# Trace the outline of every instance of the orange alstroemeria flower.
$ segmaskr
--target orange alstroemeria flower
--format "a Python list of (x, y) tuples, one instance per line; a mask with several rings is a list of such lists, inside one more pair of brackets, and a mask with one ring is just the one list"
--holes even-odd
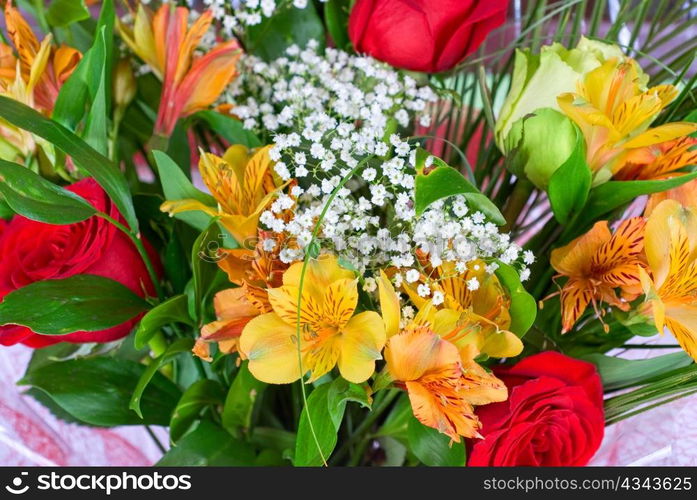
[[(643, 255), (645, 219), (641, 217), (635, 217), (621, 222), (614, 234), (610, 232), (607, 221), (598, 221), (590, 231), (563, 247), (553, 250), (551, 257), (551, 265), (559, 273), (557, 277), (563, 276), (568, 278), (561, 290), (562, 322), (562, 332), (568, 332), (591, 303), (600, 319), (602, 315), (596, 303), (604, 302), (624, 310), (628, 309), (628, 301), (641, 295), (639, 269), (646, 266)], [(622, 292), (622, 298), (618, 297), (616, 291), (619, 287)]]
[(387, 363), (384, 375), (397, 386), (407, 390), (415, 417), (426, 426), (432, 427), (447, 435), (453, 440), (459, 442), (461, 437), (479, 437), (478, 431), (480, 424), (473, 410), (473, 405), (482, 405), (506, 400), (508, 391), (501, 381), (473, 361), (480, 351), (478, 330), (462, 318), (463, 312), (452, 309), (436, 310), (431, 301), (424, 303), (415, 318), (400, 333), (399, 329), (400, 319), (399, 297), (385, 274), (381, 272), (377, 279), (380, 307), (388, 338), (384, 354)]
[(414, 415), (422, 424), (436, 429), (456, 442), (460, 442), (461, 438), (481, 437), (478, 431), (481, 425), (474, 411), (473, 405), (483, 405), (507, 400), (507, 389), (503, 383), (472, 360), (463, 363), (460, 353), (455, 345), (445, 340), (428, 326), (410, 325), (405, 330), (389, 338), (384, 353), (388, 372), (398, 385), (404, 387), (408, 393)]
[[(217, 319), (203, 327), (193, 350), (195, 354), (205, 360), (211, 361), (209, 347), (210, 342), (217, 342), (222, 353), (232, 353), (238, 350), (238, 341), (243, 329), (253, 318), (272, 311), (267, 289), (282, 286), (282, 276), (288, 265), (283, 263), (274, 251), (268, 252), (263, 249), (263, 245), (260, 241), (254, 250), (241, 249), (220, 250), (224, 258), (218, 262), (219, 267), (227, 272), (231, 282), (239, 286), (216, 293), (214, 300), (214, 306)], [(267, 235), (263, 232), (259, 232), (263, 240)]]
[(273, 197), (283, 186), (275, 176), (272, 168), (273, 163), (267, 152), (272, 146), (266, 146), (251, 153), (245, 146), (234, 145), (227, 150), (222, 158), (209, 153), (202, 154), (199, 163), (199, 170), (204, 182), (218, 203), (217, 209), (193, 199), (175, 200), (166, 201), (160, 208), (171, 215), (188, 211), (202, 211), (212, 216), (220, 217), (220, 222), (239, 244), (242, 248), (248, 247), (251, 240), (256, 240), (260, 214), (269, 204)]
[(641, 180), (664, 179), (681, 175), (688, 172), (680, 172), (684, 167), (697, 164), (697, 139), (688, 136), (675, 140), (657, 144), (657, 145), (630, 151), (627, 153), (625, 162), (621, 169), (614, 175), (614, 180)]
[(162, 5), (154, 15), (143, 5), (139, 4), (132, 29), (119, 21), (118, 27), (123, 40), (153, 71), (163, 82), (161, 101), (155, 126), (155, 134), (170, 135), (178, 119), (210, 106), (220, 95), (237, 73), (236, 64), (242, 52), (237, 42), (233, 40), (219, 44), (202, 56), (194, 57), (194, 52), (211, 25), (213, 17), (211, 11), (205, 11), (188, 29), (189, 10), (184, 7), (177, 7), (167, 4)]
[(668, 200), (663, 202), (654, 209), (646, 225), (645, 250), (651, 276), (642, 269), (641, 278), (647, 301), (641, 312), (653, 316), (656, 327), (659, 332), (663, 332), (664, 327), (670, 330), (682, 347), (693, 359), (697, 360), (697, 207), (684, 208), (677, 201)]
[(5, 19), (9, 38), (12, 42), (17, 54), (16, 58), (11, 47), (0, 43), (0, 93), (12, 95), (12, 86), (17, 94), (16, 86), (20, 80), (25, 85), (26, 98), (19, 100), (46, 114), (50, 114), (63, 84), (72, 73), (81, 58), (81, 53), (72, 47), (52, 45), (52, 35), (47, 35), (40, 43), (21, 13), (9, 0), (5, 6)]
[(578, 125), (586, 141), (588, 163), (595, 175), (595, 183), (606, 181), (622, 169), (631, 158), (632, 151), (652, 147), (691, 134), (697, 130), (697, 124), (684, 122), (667, 123), (653, 128), (648, 128), (658, 114), (677, 96), (678, 90), (673, 85), (661, 85), (646, 89), (644, 85), (646, 79), (635, 60), (621, 61), (617, 59), (611, 59), (589, 73), (579, 85), (578, 92), (562, 94), (556, 99), (562, 111)]

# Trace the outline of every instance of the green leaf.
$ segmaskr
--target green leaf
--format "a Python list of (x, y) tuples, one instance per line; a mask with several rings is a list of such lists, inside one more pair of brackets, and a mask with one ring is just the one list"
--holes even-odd
[(107, 155), (108, 143), (108, 121), (110, 100), (107, 100), (109, 92), (107, 88), (111, 88), (111, 56), (107, 51), (110, 46), (106, 40), (113, 38), (113, 28), (107, 32), (107, 26), (102, 26), (96, 34), (94, 52), (91, 56), (91, 61), (99, 61), (98, 73), (99, 80), (95, 94), (92, 98), (87, 114), (86, 124), (82, 135), (86, 142), (103, 155)]
[(565, 224), (575, 215), (581, 211), (587, 202), (592, 182), (592, 173), (586, 161), (586, 151), (585, 138), (575, 126), (576, 132), (576, 144), (573, 151), (569, 157), (554, 173), (551, 177), (547, 191), (553, 211), (555, 217), (560, 224)]
[(163, 354), (150, 362), (138, 381), (130, 400), (129, 404), (129, 408), (134, 411), (142, 418), (142, 413), (140, 405), (143, 394), (145, 390), (159, 369), (178, 355), (185, 352), (190, 353), (194, 343), (193, 339), (189, 338), (183, 338), (175, 341), (169, 345)]
[[(338, 377), (333, 382), (322, 385), (314, 389), (307, 400), (307, 404), (303, 410), (298, 428), (295, 452), (293, 461), (295, 466), (316, 466), (323, 465), (324, 461), (328, 459), (337, 443), (337, 434), (342, 422), (347, 401), (354, 401), (370, 409), (371, 400), (364, 387), (350, 383)], [(310, 428), (310, 418), (322, 453), (320, 453)]]
[[(98, 137), (106, 139), (105, 132), (107, 111), (109, 103), (109, 95), (111, 87), (111, 70), (113, 63), (113, 30), (115, 14), (112, 0), (107, 0), (102, 3), (102, 9), (94, 32), (95, 36), (90, 49), (86, 52), (76, 68), (67, 80), (61, 87), (52, 114), (52, 119), (74, 131), (85, 114), (89, 109), (88, 120), (97, 129), (93, 132), (90, 127), (86, 127), (86, 133), (94, 138)], [(72, 0), (54, 0), (65, 3)], [(102, 123), (95, 123), (98, 119)], [(89, 138), (88, 143), (93, 144)]]
[(193, 118), (203, 120), (215, 132), (231, 144), (241, 144), (251, 148), (259, 147), (263, 144), (254, 133), (244, 128), (241, 121), (231, 116), (227, 116), (218, 112), (211, 110), (204, 110), (194, 114)]
[(50, 142), (67, 154), (71, 156), (80, 169), (93, 177), (103, 188), (116, 205), (132, 231), (136, 232), (138, 228), (138, 223), (127, 183), (121, 171), (107, 158), (92, 148), (85, 142), (59, 123), (52, 121), (26, 105), (5, 96), (0, 96), (0, 117), (12, 124), (39, 136)]
[(328, 0), (324, 5), (324, 16), (327, 29), (337, 48), (346, 49), (351, 45), (348, 35), (348, 23), (349, 13), (351, 8), (349, 0)]
[(196, 429), (186, 435), (168, 451), (156, 465), (161, 466), (251, 466), (256, 458), (252, 447), (246, 443), (235, 439), (227, 432), (211, 422), (205, 420), (200, 422)]
[[(212, 207), (216, 205), (215, 199), (211, 196), (195, 188), (191, 182), (176, 163), (165, 153), (161, 151), (152, 151), (155, 161), (165, 197), (168, 200), (194, 199), (208, 206)], [(211, 220), (211, 216), (202, 212), (192, 211), (189, 211), (177, 214), (174, 217), (183, 221), (197, 229), (203, 230), (209, 226)]]
[(148, 308), (148, 303), (119, 282), (99, 276), (85, 274), (62, 279), (48, 280), (35, 282), (14, 291), (5, 296), (0, 306), (0, 324), (5, 325), (10, 324), (26, 326), (35, 332), (46, 335), (61, 335), (79, 331), (99, 331), (119, 325), (131, 319)]
[(252, 26), (248, 26), (246, 35), (245, 46), (248, 52), (268, 61), (281, 57), (285, 52), (286, 48), (294, 44), (304, 48), (310, 40), (316, 40), (321, 43), (324, 38), (324, 27), (312, 2), (308, 2), (307, 7), (302, 9), (291, 7), (276, 12), (273, 16), (266, 18), (259, 24)]
[(688, 182), (693, 179), (697, 178), (697, 172), (662, 180), (616, 181), (609, 181), (592, 189), (584, 212), (584, 218), (589, 221), (593, 221), (615, 209), (632, 201), (639, 196), (656, 193), (672, 189)]
[(52, 0), (48, 8), (46, 15), (46, 19), (51, 26), (58, 27), (65, 27), (73, 23), (87, 19), (91, 16), (85, 5), (84, 0)]
[(468, 203), (471, 209), (480, 211), (490, 220), (499, 226), (505, 224), (505, 219), (497, 207), (459, 172), (438, 159), (434, 158), (434, 169), (427, 173), (423, 171), (418, 172), (415, 181), (415, 210), (417, 215), (422, 215), (429, 205), (441, 199), (456, 195), (462, 195)]
[[(330, 384), (328, 396), (328, 402), (329, 408), (338, 408), (350, 401), (358, 403), (364, 408), (371, 409), (372, 401), (370, 394), (370, 388), (366, 385), (361, 385), (349, 382), (342, 378), (338, 378)], [(337, 429), (341, 422), (340, 415), (339, 420), (335, 422)], [(339, 416), (338, 412), (335, 416)]]
[[(337, 420), (340, 424), (345, 408), (345, 404), (329, 408), (328, 399), (331, 384), (325, 384), (316, 388), (307, 399), (307, 403), (302, 412), (298, 428), (295, 451), (293, 462), (295, 466), (321, 466), (329, 457), (336, 446), (338, 429)], [(316, 443), (312, 433), (309, 420), (311, 420), (317, 442)], [(318, 449), (317, 441), (321, 451)]]
[(208, 227), (197, 238), (192, 247), (191, 262), (193, 275), (192, 279), (193, 293), (190, 297), (194, 302), (189, 304), (189, 312), (198, 320), (201, 318), (202, 303), (219, 269), (216, 263), (215, 253), (220, 246), (221, 236), (221, 231), (216, 221), (212, 220)]
[(430, 466), (465, 466), (466, 451), (463, 443), (454, 443), (450, 446), (450, 438), (444, 434), (433, 428), (424, 425), (412, 416), (409, 421), (408, 428), (408, 438), (409, 446), (414, 455), (424, 464)]
[(244, 362), (240, 367), (231, 385), (226, 398), (222, 415), (222, 424), (225, 429), (236, 435), (240, 431), (247, 433), (251, 426), (251, 418), (255, 403), (267, 386), (266, 384), (257, 380), (249, 371), (247, 362)]
[(92, 425), (108, 427), (123, 425), (167, 425), (181, 393), (173, 383), (159, 373), (155, 375), (141, 398), (142, 419), (128, 408), (132, 393), (146, 366), (131, 361), (107, 357), (95, 357), (72, 360), (44, 365), (27, 373), (18, 384), (31, 386), (44, 392), (60, 407), (78, 420)]
[(609, 391), (629, 387), (679, 368), (688, 366), (694, 362), (685, 352), (677, 352), (646, 359), (632, 360), (595, 353), (584, 356), (584, 359), (596, 365), (602, 379), (604, 390)]
[(159, 330), (162, 326), (175, 322), (187, 324), (193, 326), (193, 322), (189, 316), (187, 306), (187, 300), (186, 296), (182, 294), (171, 298), (166, 301), (159, 304), (144, 315), (139, 324), (135, 334), (135, 338), (134, 342), (136, 349), (142, 349)]
[(537, 315), (537, 303), (532, 295), (527, 292), (521, 282), (517, 271), (511, 266), (497, 260), (498, 267), (495, 273), (502, 284), (508, 291), (511, 299), (511, 305), (509, 310), (511, 318), (510, 330), (518, 336), (522, 338), (533, 325)]
[(17, 164), (0, 160), (0, 189), (7, 203), (13, 211), (30, 219), (51, 224), (70, 224), (85, 220), (96, 213), (95, 208), (79, 195), (58, 186), (43, 178), (27, 168)]
[(222, 405), (225, 395), (223, 388), (218, 381), (203, 379), (197, 381), (185, 391), (177, 405), (170, 421), (170, 439), (174, 442), (178, 441), (186, 432), (191, 426), (203, 409), (210, 406)]

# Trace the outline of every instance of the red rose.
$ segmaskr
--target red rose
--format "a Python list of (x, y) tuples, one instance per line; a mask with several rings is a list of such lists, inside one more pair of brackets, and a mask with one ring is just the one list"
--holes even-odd
[(357, 0), (350, 14), (349, 23), (349, 36), (357, 52), (365, 53), (399, 68), (434, 73), (450, 69), (479, 47), (489, 32), (501, 25), (505, 21), (508, 0)]
[[(144, 264), (131, 240), (122, 232), (102, 218), (92, 217), (82, 222), (68, 225), (54, 225), (37, 222), (21, 216), (17, 216), (0, 228), (0, 299), (12, 291), (36, 281), (65, 278), (78, 274), (90, 274), (102, 276), (120, 282), (142, 297), (145, 296), (144, 287), (149, 295), (154, 295), (154, 288)], [(54, 336), (40, 335), (23, 326), (11, 325), (0, 326), (0, 345), (10, 345), (21, 343), (33, 347), (42, 347), (63, 341), (76, 343), (87, 342), (109, 342), (123, 337), (128, 334), (139, 318), (137, 317), (122, 324), (102, 331), (74, 333)], [(99, 185), (92, 178), (82, 180), (66, 188), (83, 197), (96, 208), (125, 224), (124, 219)], [(150, 252), (152, 261), (157, 262), (155, 252)]]
[(555, 352), (544, 352), (524, 359), (512, 367), (495, 370), (497, 376), (504, 381), (509, 389), (508, 401), (478, 407), (477, 414), (481, 420), (483, 438), (473, 444), (468, 465), (480, 466), (585, 466), (600, 446), (604, 432), (603, 393), (601, 381), (593, 364), (577, 360)]

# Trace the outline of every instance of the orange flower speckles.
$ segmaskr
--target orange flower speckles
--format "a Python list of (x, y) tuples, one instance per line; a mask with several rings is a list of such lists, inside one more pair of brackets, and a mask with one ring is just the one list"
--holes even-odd
[(188, 29), (189, 9), (182, 7), (174, 7), (168, 4), (162, 5), (154, 15), (139, 3), (132, 29), (119, 22), (119, 31), (125, 43), (145, 62), (150, 66), (163, 83), (161, 101), (155, 126), (155, 134), (170, 135), (178, 119), (210, 106), (236, 75), (236, 65), (241, 53), (238, 43), (233, 40), (219, 44), (202, 56), (195, 57), (194, 52), (211, 25), (212, 13), (206, 10)]
[[(561, 291), (562, 317), (562, 332), (568, 332), (591, 302), (599, 318), (603, 315), (597, 306), (597, 302), (605, 302), (624, 310), (628, 309), (627, 301), (636, 298), (641, 292), (640, 285), (639, 268), (645, 267), (643, 252), (645, 219), (638, 217), (622, 221), (615, 232), (611, 234), (606, 221), (597, 222), (590, 231), (567, 245), (552, 252), (551, 265), (560, 275), (568, 278)], [(622, 298), (617, 297), (616, 288), (621, 289)]]

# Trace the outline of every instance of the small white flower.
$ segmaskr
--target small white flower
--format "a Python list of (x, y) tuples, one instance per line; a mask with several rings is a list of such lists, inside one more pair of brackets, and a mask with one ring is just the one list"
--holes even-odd
[(439, 305), (443, 303), (444, 301), (444, 295), (442, 291), (435, 291), (432, 297), (432, 301), (433, 305)]
[(419, 280), (420, 276), (420, 272), (415, 269), (411, 269), (406, 272), (406, 281), (409, 283), (413, 283)]
[(363, 290), (369, 293), (370, 293), (374, 292), (377, 288), (377, 284), (375, 279), (371, 277), (369, 277), (364, 280)]
[(472, 278), (466, 282), (468, 290), (473, 291), (479, 289), (480, 284), (477, 278), (475, 277)]
[(427, 297), (431, 294), (431, 290), (429, 286), (429, 285), (422, 283), (417, 288), (417, 294), (421, 297)]

